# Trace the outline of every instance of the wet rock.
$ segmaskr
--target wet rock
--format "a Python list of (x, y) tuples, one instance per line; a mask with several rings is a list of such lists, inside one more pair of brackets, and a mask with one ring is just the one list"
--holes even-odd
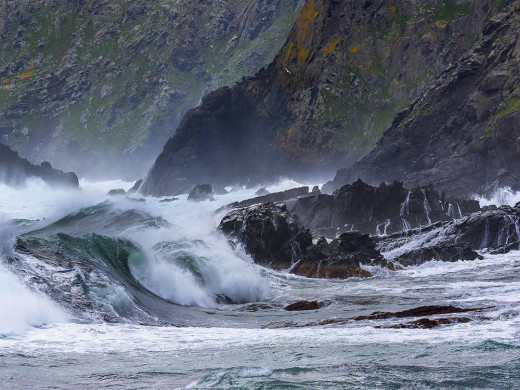
[(346, 233), (329, 243), (323, 237), (314, 246), (309, 230), (300, 226), (296, 217), (288, 212), (285, 206), (268, 203), (263, 205), (253, 206), (233, 211), (227, 214), (220, 223), (219, 228), (223, 233), (227, 235), (233, 246), (242, 245), (247, 253), (251, 255), (255, 263), (275, 269), (289, 269), (291, 273), (313, 278), (331, 278), (368, 277), (373, 275), (360, 266), (365, 265), (373, 265), (386, 266), (386, 262), (376, 248), (376, 244), (369, 235), (356, 232)]
[(312, 246), (312, 237), (309, 231), (300, 227), (294, 217), (288, 213), (285, 206), (278, 206), (273, 203), (268, 203), (262, 205), (236, 210), (229, 213), (223, 218), (218, 229), (229, 237), (233, 245), (243, 245), (246, 252), (250, 254), (256, 263), (275, 269), (287, 269), (301, 257), (307, 247)]
[(468, 317), (449, 317), (447, 318), (431, 319), (427, 318), (423, 318), (418, 320), (405, 323), (389, 325), (379, 326), (374, 327), (376, 328), (391, 329), (431, 329), (436, 328), (443, 325), (447, 325), (461, 323), (467, 323), (472, 320)]
[(470, 260), (482, 258), (475, 251), (485, 250), (495, 253), (506, 253), (520, 247), (520, 204), (513, 207), (505, 206), (495, 209), (477, 212), (451, 222), (441, 224), (422, 230), (406, 233), (401, 233), (380, 239), (378, 245), (388, 260), (395, 260), (407, 265), (416, 264), (435, 259), (445, 261)]
[(308, 247), (303, 257), (293, 268), (291, 272), (303, 276), (314, 278), (335, 278), (344, 279), (352, 277), (369, 277), (373, 275), (369, 272), (361, 267), (363, 265), (376, 265), (385, 267), (387, 265), (379, 250), (376, 249), (376, 244), (372, 238), (367, 234), (362, 234), (358, 232), (349, 232), (341, 235), (329, 243), (323, 237), (314, 245)]
[[(300, 327), (324, 326), (328, 325), (343, 324), (355, 321), (372, 321), (405, 318), (422, 317), (463, 313), (478, 313), (492, 308), (491, 307), (469, 308), (461, 308), (449, 305), (434, 305), (430, 306), (424, 306), (410, 309), (398, 312), (375, 312), (371, 314), (356, 317), (334, 318), (301, 323), (296, 323), (292, 321), (286, 322), (273, 322), (264, 327), (270, 329)], [(393, 328), (394, 326), (397, 328), (425, 328), (432, 327), (459, 322), (467, 322), (472, 319), (466, 317), (442, 317), (433, 319), (425, 318), (403, 324), (389, 325), (379, 325), (374, 327), (379, 328)]]
[(317, 310), (319, 307), (318, 302), (316, 301), (300, 301), (289, 305), (284, 308), (284, 310), (289, 311), (298, 311)]
[(193, 201), (199, 202), (207, 200), (214, 200), (213, 195), (213, 190), (210, 184), (202, 184), (194, 187), (190, 192), (188, 196), (188, 200)]
[(335, 191), (333, 195), (322, 194), (299, 198), (291, 209), (299, 218), (302, 223), (313, 231), (330, 228), (336, 229), (336, 233), (352, 230), (379, 235), (386, 235), (401, 231), (429, 225), (441, 221), (450, 221), (480, 209), (478, 201), (469, 200), (447, 199), (434, 190), (432, 186), (419, 187), (409, 190), (405, 188), (401, 182), (395, 182), (389, 185), (384, 183), (375, 188), (359, 180), (350, 185), (346, 185)]

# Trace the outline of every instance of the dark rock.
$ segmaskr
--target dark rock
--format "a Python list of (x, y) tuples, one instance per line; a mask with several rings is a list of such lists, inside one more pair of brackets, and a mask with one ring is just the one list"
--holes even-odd
[(108, 194), (110, 196), (125, 195), (126, 193), (127, 192), (123, 189), (113, 189), (109, 191)]
[(488, 308), (461, 308), (448, 305), (434, 305), (430, 306), (423, 306), (398, 312), (375, 312), (369, 315), (351, 318), (356, 321), (387, 319), (397, 318), (420, 317), (428, 316), (470, 312), (481, 311)]
[(314, 245), (308, 247), (303, 257), (293, 268), (291, 272), (303, 276), (313, 278), (325, 278), (329, 279), (334, 278), (344, 279), (352, 277), (369, 277), (373, 275), (361, 267), (361, 265), (371, 265), (386, 266), (386, 262), (383, 258), (380, 252), (376, 248), (376, 244), (368, 234), (361, 234), (358, 232), (343, 233), (339, 238), (328, 243), (326, 239), (322, 238)]
[[(477, 212), (463, 218), (426, 229), (392, 235), (379, 240), (379, 247), (388, 260), (396, 260), (405, 265), (417, 264), (434, 259), (445, 261), (470, 260), (482, 258), (474, 251), (485, 250), (495, 253), (505, 253), (520, 248), (520, 208), (518, 204), (516, 207), (503, 206), (497, 209)], [(412, 246), (408, 245), (412, 240), (417, 244)]]
[(236, 210), (228, 213), (222, 220), (218, 228), (231, 239), (234, 245), (243, 245), (246, 252), (250, 254), (256, 263), (275, 269), (287, 269), (301, 257), (307, 247), (312, 246), (312, 237), (308, 230), (301, 228), (294, 217), (289, 214), (285, 206), (278, 206), (272, 203)]
[(370, 277), (371, 273), (363, 269), (360, 265), (373, 265), (386, 266), (386, 262), (376, 248), (376, 244), (369, 235), (354, 232), (342, 234), (339, 238), (329, 243), (323, 238), (314, 246), (309, 230), (300, 227), (295, 216), (288, 213), (286, 207), (270, 203), (232, 211), (225, 216), (219, 226), (220, 230), (227, 235), (233, 245), (243, 245), (245, 251), (251, 255), (255, 263), (275, 269), (290, 269), (291, 273), (313, 278), (331, 278)]
[(259, 196), (254, 198), (232, 203), (217, 210), (217, 212), (227, 209), (248, 207), (257, 204), (267, 203), (272, 202), (276, 203), (279, 202), (283, 202), (295, 198), (306, 195), (310, 192), (308, 187), (300, 187), (280, 192), (267, 194), (268, 195)]
[(346, 185), (335, 191), (333, 195), (322, 194), (299, 198), (290, 211), (297, 215), (302, 224), (313, 231), (330, 228), (336, 229), (336, 233), (352, 230), (356, 230), (365, 233), (384, 235), (428, 225), (442, 221), (449, 221), (463, 216), (480, 209), (478, 201), (469, 200), (445, 199), (435, 191), (431, 185), (426, 187), (417, 187), (411, 190), (405, 189), (402, 182), (395, 182), (389, 185), (384, 183), (377, 187), (371, 186), (359, 180), (350, 185)]
[[(451, 306), (435, 305), (433, 306), (424, 306), (410, 309), (398, 312), (377, 312), (367, 315), (352, 317), (327, 319), (319, 321), (313, 321), (305, 323), (285, 322), (274, 322), (264, 327), (271, 329), (293, 327), (323, 326), (335, 324), (342, 324), (354, 321), (368, 321), (383, 320), (399, 318), (404, 318), (423, 317), (435, 315), (443, 315), (460, 313), (481, 312), (491, 307), (471, 308), (462, 308)], [(431, 325), (433, 327), (445, 324), (449, 324), (459, 322), (468, 322), (466, 317), (442, 317), (434, 319), (424, 318), (408, 323), (395, 325), (396, 328), (418, 328), (422, 327), (426, 328)], [(375, 326), (379, 328), (394, 327), (394, 325), (384, 326)]]
[(190, 192), (188, 198), (188, 200), (198, 202), (208, 200), (214, 200), (213, 195), (213, 190), (210, 184), (202, 184), (200, 185), (196, 185)]
[(314, 186), (312, 190), (313, 195), (314, 194), (318, 194), (322, 192), (321, 191), (319, 187), (320, 186)]
[(136, 181), (134, 185), (128, 191), (129, 194), (132, 194), (137, 193), (143, 181), (143, 179), (139, 179), (141, 180)]
[(13, 186), (20, 186), (25, 184), (27, 179), (32, 178), (40, 178), (48, 184), (53, 186), (62, 187), (68, 187), (79, 188), (79, 183), (77, 176), (73, 173), (65, 173), (60, 170), (54, 169), (49, 162), (42, 162), (40, 166), (34, 165), (27, 160), (22, 158), (14, 151), (0, 143), (0, 182)]
[[(222, 88), (206, 96), (198, 107), (187, 113), (157, 159), (144, 185), (145, 193), (155, 195), (173, 195), (175, 178), (186, 178), (192, 186), (201, 181), (228, 185), (274, 179), (282, 176), (310, 176), (318, 171), (331, 170), (360, 158), (370, 151), (398, 112), (424, 93), (435, 79), (471, 47), (474, 36), (479, 34), (484, 21), (489, 18), (493, 0), (476, 0), (464, 5), (431, 0), (425, 3), (396, 0), (394, 11), (379, 1), (315, 0), (306, 2), (283, 46), (271, 64), (252, 77), (245, 78), (232, 88)], [(436, 24), (437, 15), (447, 13), (452, 15), (440, 29)]]
[(255, 195), (258, 196), (264, 196), (270, 194), (270, 192), (265, 188), (261, 188), (257, 191), (256, 191)]
[(284, 310), (289, 311), (298, 311), (317, 310), (319, 307), (318, 302), (316, 301), (300, 301), (289, 305), (284, 308)]
[(471, 321), (471, 319), (467, 317), (450, 317), (446, 318), (432, 319), (427, 318), (423, 318), (418, 320), (405, 323), (389, 325), (381, 326), (377, 326), (374, 328), (395, 329), (431, 329), (436, 328), (442, 325), (446, 325), (462, 323), (467, 323)]
[(455, 244), (449, 245), (444, 245), (444, 244), (421, 248), (407, 252), (395, 259), (403, 266), (419, 265), (432, 260), (448, 262), (455, 262), (461, 260), (470, 260), (483, 259), (483, 256), (479, 255), (476, 251), (467, 246)]

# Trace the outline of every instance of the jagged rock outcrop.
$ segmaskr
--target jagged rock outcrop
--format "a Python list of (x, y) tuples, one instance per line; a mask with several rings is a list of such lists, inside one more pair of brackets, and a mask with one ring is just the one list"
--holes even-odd
[(370, 277), (371, 273), (362, 268), (361, 264), (387, 266), (386, 262), (376, 248), (376, 244), (370, 236), (354, 232), (342, 234), (339, 238), (328, 243), (325, 238), (321, 238), (315, 245), (312, 241), (312, 236), (308, 229), (301, 227), (294, 215), (288, 214), (286, 206), (278, 206), (272, 203), (231, 211), (227, 214), (220, 223), (219, 230), (228, 236), (233, 246), (242, 245), (246, 252), (250, 254), (255, 263), (274, 269), (289, 269), (291, 273), (312, 278), (331, 278)]
[(312, 237), (309, 231), (300, 227), (294, 217), (288, 213), (285, 206), (277, 206), (273, 202), (261, 205), (232, 211), (223, 218), (218, 229), (233, 240), (235, 244), (241, 244), (252, 257), (256, 263), (276, 269), (287, 269), (298, 260), (307, 248), (312, 245)]
[(175, 0), (139, 0), (120, 2), (109, 1), (9, 0), (0, 2), (0, 133), (0, 139), (32, 160), (45, 159), (82, 174), (94, 172), (104, 176), (108, 172), (142, 177), (188, 110), (197, 105), (204, 94), (223, 85), (231, 85), (244, 75), (253, 74), (272, 60), (283, 43), (303, 3), (299, 0)]
[(483, 250), (496, 254), (506, 253), (512, 250), (520, 249), (520, 203), (513, 207), (505, 206), (495, 209), (477, 212), (454, 221), (423, 229), (391, 235), (380, 240), (378, 246), (384, 254), (385, 258), (397, 261), (403, 265), (413, 265), (432, 260), (448, 261), (467, 260), (473, 260), (481, 257), (474, 251)]
[(321, 194), (299, 198), (291, 209), (292, 213), (296, 214), (303, 225), (315, 232), (323, 234), (327, 232), (333, 237), (342, 232), (354, 230), (375, 235), (384, 235), (428, 225), (438, 222), (449, 221), (480, 210), (479, 202), (471, 200), (446, 199), (443, 195), (434, 190), (432, 186), (419, 187), (409, 190), (404, 187), (402, 182), (395, 182), (389, 185), (383, 183), (377, 187), (371, 186), (359, 180), (350, 185), (346, 185), (335, 191), (333, 195)]
[(234, 87), (217, 90), (204, 98), (201, 105), (187, 114), (155, 163), (142, 188), (145, 194), (164, 195), (176, 193), (179, 181), (187, 180), (189, 186), (201, 181), (228, 184), (266, 179), (282, 174), (309, 174), (315, 169), (332, 168), (361, 157), (373, 147), (396, 113), (420, 95), (443, 70), (458, 59), (470, 48), (484, 21), (492, 12), (493, 0), (453, 1), (430, 0), (423, 2), (399, 1), (307, 0), (285, 44), (271, 64), (254, 77), (246, 78)]
[(52, 168), (51, 164), (47, 162), (43, 162), (39, 165), (33, 165), (27, 160), (21, 157), (14, 151), (5, 145), (0, 144), (0, 182), (13, 186), (19, 186), (24, 185), (27, 179), (34, 178), (38, 178), (50, 185), (55, 186), (78, 188), (80, 184), (77, 177), (73, 172), (65, 173), (63, 171)]
[(338, 171), (335, 180), (327, 187), (331, 190), (360, 177), (369, 182), (403, 180), (408, 187), (433, 182), (438, 189), (457, 196), (466, 196), (491, 190), (495, 185), (519, 188), (520, 178), (520, 1), (507, 1), (505, 6), (486, 24), (472, 49), (446, 69), (419, 99), (397, 116), (374, 150), (352, 167)]

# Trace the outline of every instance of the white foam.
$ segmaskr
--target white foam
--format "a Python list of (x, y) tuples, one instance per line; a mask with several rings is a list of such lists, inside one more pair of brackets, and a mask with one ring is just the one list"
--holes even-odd
[(509, 187), (502, 187), (494, 191), (491, 196), (487, 197), (478, 197), (475, 199), (479, 200), (481, 207), (493, 205), (499, 206), (506, 205), (513, 206), (520, 202), (520, 192), (515, 192)]
[(3, 266), (5, 265), (0, 265), (0, 335), (6, 335), (19, 334), (27, 330), (33, 326), (39, 326), (46, 325), (58, 322), (66, 321), (68, 317), (61, 309), (47, 298), (30, 290), (14, 275)]

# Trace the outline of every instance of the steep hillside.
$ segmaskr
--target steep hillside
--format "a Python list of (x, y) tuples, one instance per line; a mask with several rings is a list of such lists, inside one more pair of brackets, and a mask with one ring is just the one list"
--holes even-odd
[(229, 183), (267, 178), (282, 174), (336, 167), (354, 161), (370, 151), (396, 114), (421, 94), (443, 70), (458, 59), (477, 40), (484, 21), (501, 7), (494, 0), (431, 0), (425, 1), (395, 0), (388, 1), (308, 0), (298, 17), (286, 43), (271, 64), (254, 77), (246, 79), (231, 89), (222, 89), (208, 96), (201, 106), (187, 114), (157, 160), (142, 189), (147, 193), (158, 194), (181, 192), (195, 182), (204, 181)]
[(173, 133), (184, 113), (196, 105), (207, 91), (235, 82), (244, 75), (254, 73), (273, 58), (283, 42), (303, 2), (299, 0), (211, 0), (207, 1), (181, 0), (99, 0), (49, 1), (7, 0), (0, 3), (0, 139), (33, 160), (48, 159), (56, 164), (82, 173), (96, 171), (102, 172), (126, 165), (133, 175), (144, 175), (165, 142)]
[(351, 168), (340, 170), (334, 181), (326, 187), (331, 190), (360, 177), (371, 182), (386, 180), (403, 179), (408, 186), (433, 182), (435, 187), (454, 195), (465, 195), (492, 190), (495, 185), (506, 185), (518, 188), (520, 181), (520, 1), (514, 1), (510, 6), (494, 16), (484, 28), (481, 37), (475, 44), (473, 49), (447, 69), (425, 93), (422, 98), (416, 101), (405, 111), (395, 118), (392, 125), (373, 151)]

